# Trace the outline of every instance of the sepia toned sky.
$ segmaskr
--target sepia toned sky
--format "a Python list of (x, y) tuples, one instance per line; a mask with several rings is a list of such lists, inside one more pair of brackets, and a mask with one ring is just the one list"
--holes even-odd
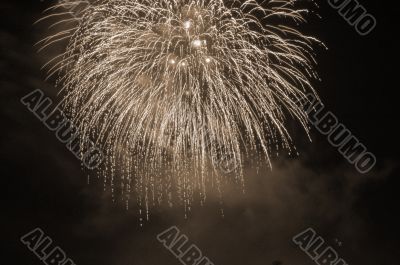
[(361, 36), (333, 9), (324, 1), (320, 2), (319, 13), (322, 19), (312, 17), (304, 32), (319, 37), (330, 49), (317, 48), (318, 71), (323, 81), (315, 83), (315, 87), (325, 104), (377, 158), (377, 164), (372, 172), (362, 175), (316, 130), (311, 131), (311, 143), (297, 124), (290, 124), (300, 157), (275, 157), (272, 170), (262, 164), (258, 172), (252, 164), (245, 165), (246, 193), (242, 194), (233, 188), (228, 190), (224, 200), (224, 218), (220, 213), (220, 202), (212, 196), (203, 207), (195, 206), (187, 220), (180, 208), (158, 208), (151, 213), (150, 220), (139, 226), (138, 212), (134, 205), (127, 211), (123, 202), (112, 202), (110, 193), (103, 190), (103, 181), (92, 177), (88, 185), (88, 173), (81, 169), (80, 163), (57, 139), (19, 100), (34, 89), (41, 89), (50, 97), (57, 101), (57, 91), (52, 80), (45, 81), (46, 74), (40, 68), (50, 55), (36, 52), (34, 44), (45, 35), (46, 27), (32, 24), (41, 17), (41, 12), (52, 3), (48, 0), (15, 1), (5, 0), (0, 3), (0, 114), (1, 119), (0, 152), (2, 171), (2, 264), (44, 264), (20, 242), (20, 237), (38, 226), (79, 265), (171, 265), (180, 263), (155, 237), (170, 226), (177, 226), (216, 265), (271, 265), (275, 261), (281, 261), (283, 265), (307, 265), (315, 263), (292, 242), (292, 237), (309, 227), (313, 227), (350, 265), (385, 265), (398, 264), (399, 222), (398, 212), (399, 190), (398, 97), (397, 24), (395, 10), (389, 3), (362, 0), (363, 5), (378, 19), (377, 27), (369, 36)]

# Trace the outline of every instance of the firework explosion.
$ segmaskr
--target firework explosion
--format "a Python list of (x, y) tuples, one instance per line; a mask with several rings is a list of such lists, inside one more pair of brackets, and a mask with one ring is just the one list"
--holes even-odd
[(227, 157), (234, 171), (228, 177), (243, 187), (243, 161), (250, 153), (270, 163), (270, 155), (279, 149), (293, 150), (291, 140), (285, 126), (285, 113), (297, 119), (307, 132), (307, 116), (297, 101), (312, 90), (310, 80), (317, 78), (313, 67), (315, 63), (311, 45), (318, 41), (302, 34), (291, 26), (302, 23), (307, 10), (298, 8), (295, 0), (274, 0), (259, 2), (252, 0), (128, 0), (88, 1), (71, 0), (62, 2), (51, 8), (47, 19), (57, 19), (55, 26), (64, 25), (63, 29), (40, 42), (43, 48), (60, 41), (68, 41), (66, 50), (50, 62), (49, 75), (59, 75), (57, 83), (65, 94), (63, 103), (67, 112), (78, 126), (83, 145), (91, 138), (106, 151), (106, 162), (100, 173), (114, 186), (114, 178), (119, 177), (123, 192), (127, 197), (133, 191), (140, 205), (144, 205), (146, 209), (165, 200), (171, 201), (174, 193), (187, 210), (196, 198), (204, 202), (208, 186), (221, 191), (221, 184), (225, 177), (220, 172), (219, 163)]

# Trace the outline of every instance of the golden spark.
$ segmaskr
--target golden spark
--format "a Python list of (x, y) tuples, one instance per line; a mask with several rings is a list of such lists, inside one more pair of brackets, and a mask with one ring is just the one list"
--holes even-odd
[(173, 192), (188, 209), (196, 197), (205, 201), (208, 187), (219, 188), (224, 177), (219, 168), (220, 161), (228, 156), (234, 173), (229, 174), (231, 179), (243, 186), (243, 161), (251, 153), (256, 153), (258, 158), (269, 162), (272, 152), (282, 148), (293, 152), (293, 144), (285, 125), (285, 118), (288, 114), (298, 120), (308, 134), (307, 116), (298, 102), (304, 95), (313, 90), (311, 81), (317, 78), (312, 44), (319, 43), (315, 38), (304, 35), (294, 27), (306, 21), (304, 16), (309, 10), (296, 7), (299, 1), (293, 0), (156, 0), (100, 0), (94, 1), (64, 0), (49, 9), (50, 14), (43, 19), (56, 19), (54, 27), (64, 25), (63, 29), (41, 41), (42, 48), (61, 41), (68, 41), (65, 51), (50, 62), (49, 75), (59, 74), (58, 84), (65, 94), (64, 103), (67, 112), (78, 126), (83, 145), (90, 137), (103, 147), (106, 153), (106, 164), (100, 173), (113, 183), (117, 176), (121, 178), (122, 188), (126, 194), (135, 193), (140, 205), (150, 206), (172, 198)]

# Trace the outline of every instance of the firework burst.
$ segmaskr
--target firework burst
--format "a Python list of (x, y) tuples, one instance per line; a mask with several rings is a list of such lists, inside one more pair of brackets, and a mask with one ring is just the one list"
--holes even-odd
[(106, 151), (106, 163), (101, 173), (113, 182), (114, 176), (120, 176), (123, 190), (128, 194), (134, 189), (140, 204), (152, 204), (161, 202), (175, 193), (187, 208), (197, 196), (204, 202), (208, 185), (220, 189), (223, 178), (217, 162), (228, 156), (234, 172), (228, 177), (243, 185), (242, 163), (249, 153), (255, 153), (270, 164), (270, 154), (277, 149), (292, 150), (291, 138), (285, 127), (285, 113), (295, 117), (307, 132), (307, 117), (298, 102), (306, 93), (313, 91), (310, 81), (317, 77), (313, 68), (315, 64), (311, 45), (317, 41), (313, 38), (302, 34), (291, 26), (304, 22), (305, 9), (298, 9), (296, 0), (273, 0), (260, 2), (252, 0), (129, 0), (87, 1), (71, 0), (61, 2), (50, 9), (50, 14), (45, 19), (57, 18), (56, 25), (63, 24), (64, 28), (41, 42), (42, 48), (60, 41), (68, 41), (66, 50), (49, 63), (49, 75), (58, 74), (58, 84), (65, 93), (64, 106), (80, 130), (83, 145), (89, 139), (95, 139)]

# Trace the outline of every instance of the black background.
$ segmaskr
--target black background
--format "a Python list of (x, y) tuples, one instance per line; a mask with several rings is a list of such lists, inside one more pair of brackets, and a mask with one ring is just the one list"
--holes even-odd
[(102, 181), (94, 178), (87, 185), (87, 173), (82, 170), (79, 162), (33, 114), (19, 100), (32, 90), (39, 88), (55, 99), (57, 92), (52, 82), (45, 82), (45, 72), (39, 69), (45, 60), (44, 54), (37, 54), (34, 45), (43, 35), (43, 27), (33, 25), (51, 1), (16, 2), (11, 0), (1, 2), (0, 55), (0, 92), (2, 185), (2, 264), (43, 264), (18, 239), (38, 226), (78, 264), (138, 265), (179, 264), (178, 260), (157, 242), (156, 235), (171, 225), (176, 225), (216, 264), (247, 264), (251, 265), (270, 264), (277, 260), (289, 265), (314, 264), (308, 257), (290, 241), (292, 237), (308, 227), (314, 228), (349, 264), (382, 265), (398, 264), (399, 218), (397, 214), (399, 197), (397, 109), (399, 104), (397, 95), (398, 83), (398, 16), (393, 2), (361, 0), (368, 11), (376, 17), (378, 26), (369, 36), (361, 36), (325, 1), (320, 1), (320, 19), (312, 17), (304, 31), (319, 38), (328, 46), (330, 50), (318, 49), (318, 68), (322, 81), (314, 84), (323, 102), (376, 156), (378, 161), (374, 171), (366, 175), (359, 174), (316, 130), (311, 131), (313, 142), (309, 143), (302, 132), (295, 136), (301, 156), (295, 159), (275, 159), (272, 171), (265, 167), (257, 174), (250, 168), (247, 173), (248, 189), (246, 195), (228, 194), (225, 200), (225, 217), (221, 218), (217, 202), (211, 201), (204, 207), (195, 209), (188, 220), (184, 220), (182, 210), (160, 209), (153, 212), (149, 221), (141, 228), (136, 208), (126, 211), (122, 203), (111, 203), (109, 191), (103, 191)]

